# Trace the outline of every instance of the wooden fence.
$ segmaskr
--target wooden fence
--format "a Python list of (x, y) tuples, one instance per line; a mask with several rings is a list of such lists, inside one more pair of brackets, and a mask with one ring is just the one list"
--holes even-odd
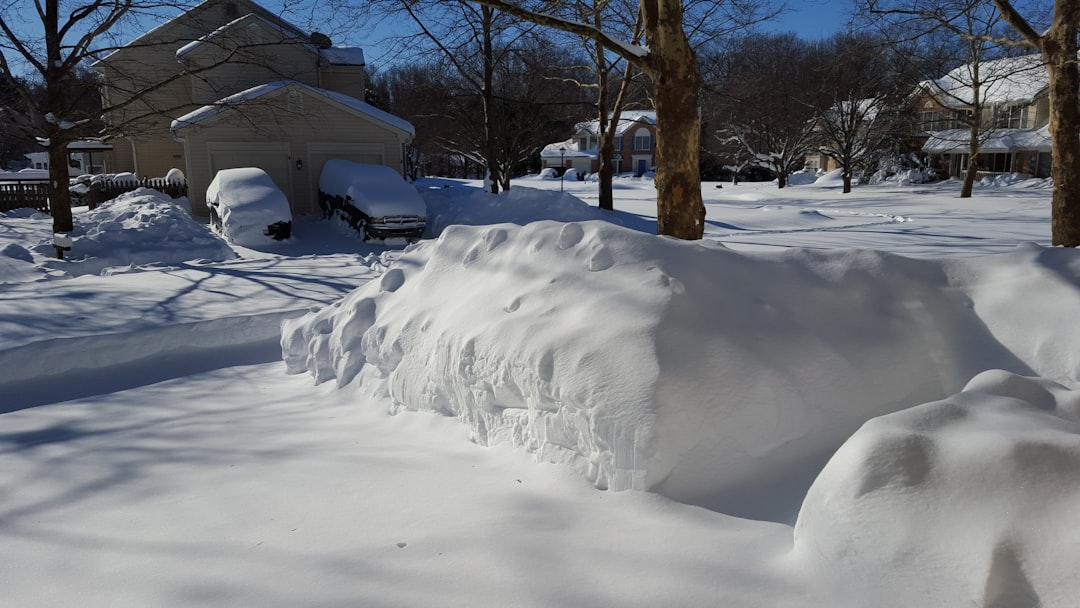
[(140, 180), (126, 180), (120, 181), (106, 180), (92, 183), (89, 192), (85, 198), (85, 203), (92, 209), (104, 202), (113, 199), (120, 195), (137, 189), (141, 187), (153, 189), (168, 195), (172, 198), (186, 197), (188, 193), (186, 182), (168, 181), (163, 178), (145, 178)]
[[(163, 178), (148, 178), (140, 180), (128, 180), (117, 182), (106, 180), (93, 183), (87, 193), (80, 196), (72, 191), (72, 205), (87, 205), (91, 210), (104, 202), (141, 187), (153, 189), (168, 195), (172, 198), (187, 196), (188, 190), (186, 183), (167, 181)], [(48, 180), (43, 179), (0, 180), (0, 213), (22, 208), (31, 208), (51, 215), (51, 208), (47, 193)]]

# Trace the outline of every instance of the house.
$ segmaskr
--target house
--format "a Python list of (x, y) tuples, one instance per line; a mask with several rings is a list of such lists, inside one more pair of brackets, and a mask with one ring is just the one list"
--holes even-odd
[[(105, 153), (112, 149), (111, 145), (96, 141), (87, 140), (73, 141), (67, 145), (69, 164), (69, 175), (74, 178), (80, 175), (102, 173), (106, 172)], [(48, 151), (26, 153), (24, 157), (28, 160), (28, 168), (48, 171), (49, 167)]]
[(294, 214), (318, 213), (317, 186), (322, 165), (332, 157), (385, 165), (404, 173), (404, 148), (416, 134), (411, 124), (362, 101), (366, 85), (363, 52), (357, 47), (335, 47), (327, 36), (303, 31), (250, 0), (207, 0), (121, 47), (92, 65), (103, 77), (103, 96), (110, 111), (106, 118), (116, 135), (106, 161), (111, 171), (128, 171), (144, 177), (164, 176), (171, 168), (181, 168), (187, 177), (193, 210), (205, 213), (205, 191), (217, 170), (249, 166), (264, 169), (289, 199)]
[[(982, 100), (981, 129), (978, 137), (980, 152), (975, 160), (980, 175), (1016, 173), (1034, 177), (1049, 177), (1051, 143), (1048, 130), (1049, 114), (1048, 77), (1039, 54), (981, 62), (978, 66)], [(941, 79), (922, 82), (915, 96), (916, 130), (931, 166), (951, 176), (962, 176), (968, 169), (971, 131), (966, 121), (973, 107), (972, 65), (965, 65), (952, 70)]]
[[(653, 169), (655, 164), (656, 114), (654, 110), (623, 110), (616, 131), (614, 144), (615, 150), (614, 157), (615, 173), (631, 172), (639, 176)], [(542, 168), (551, 168), (561, 173), (564, 169), (573, 168), (592, 174), (599, 170), (599, 119), (576, 124), (571, 139), (545, 146), (540, 153)]]

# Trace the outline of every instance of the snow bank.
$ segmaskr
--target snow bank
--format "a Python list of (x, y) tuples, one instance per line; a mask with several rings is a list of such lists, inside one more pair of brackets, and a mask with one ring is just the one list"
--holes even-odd
[[(221, 261), (238, 257), (224, 241), (210, 233), (204, 225), (194, 220), (166, 195), (150, 189), (139, 188), (104, 204), (91, 211), (74, 215), (73, 248), (65, 260), (52, 260), (46, 263), (50, 268), (63, 271), (73, 276), (96, 274), (109, 267), (155, 264), (170, 264), (197, 259)], [(33, 249), (38, 253), (47, 256), (56, 255), (50, 242), (42, 242)]]
[[(475, 188), (463, 187), (436, 188), (430, 187), (422, 190), (422, 195), (428, 206), (429, 232), (437, 237), (449, 225), (487, 225), (505, 223), (523, 224), (540, 220), (553, 220), (567, 222), (600, 219), (604, 217), (600, 211), (571, 194), (546, 191), (515, 185), (510, 190), (494, 195)], [(422, 181), (418, 185), (423, 188), (426, 182)]]
[(1030, 606), (1067, 606), (1075, 604), (1075, 582), (1080, 555), (1080, 531), (1075, 527), (1080, 484), (1080, 393), (1051, 382), (992, 370), (975, 377), (959, 395), (870, 421), (838, 450), (808, 493), (795, 529), (795, 556), (803, 560), (826, 589), (839, 590), (836, 606), (982, 606), (988, 608), (1016, 608)]
[[(1017, 319), (1044, 319), (1039, 307), (1079, 307), (1074, 252), (1027, 248), (986, 263), (916, 260), (879, 252), (790, 250), (781, 254), (742, 255), (710, 242), (684, 242), (634, 232), (602, 222), (537, 222), (525, 226), (451, 227), (437, 240), (411, 248), (379, 282), (360, 288), (338, 304), (284, 325), (281, 345), (289, 371), (387, 393), (402, 409), (435, 411), (462, 419), (480, 444), (509, 443), (533, 451), (542, 460), (572, 464), (600, 487), (650, 489), (687, 502), (734, 495), (834, 450), (867, 419), (954, 394), (976, 373), (992, 368), (1075, 377), (1076, 355), (1062, 356), (1080, 336), (1076, 327), (1044, 329)], [(1014, 287), (1039, 283), (1039, 301), (1016, 304)], [(969, 292), (972, 280), (990, 286)]]

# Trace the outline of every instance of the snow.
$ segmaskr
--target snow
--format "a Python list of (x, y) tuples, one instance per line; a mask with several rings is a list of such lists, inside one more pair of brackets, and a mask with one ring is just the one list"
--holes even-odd
[(218, 116), (239, 105), (253, 103), (268, 96), (287, 90), (299, 90), (315, 96), (330, 100), (354, 112), (375, 120), (399, 130), (411, 136), (415, 136), (415, 129), (409, 122), (355, 98), (333, 91), (317, 88), (294, 80), (282, 80), (255, 86), (222, 99), (212, 104), (200, 107), (172, 121), (170, 128), (174, 133), (190, 127), (199, 125)]
[[(1039, 94), (1048, 87), (1048, 74), (1043, 64), (1041, 54), (1024, 55), (980, 62), (977, 67), (980, 81), (984, 84), (980, 92), (983, 104), (1003, 104), (1030, 103)], [(972, 65), (962, 65), (954, 69), (940, 79), (925, 81), (923, 85), (931, 90), (942, 103), (950, 107), (963, 108), (972, 103)]]
[[(70, 271), (82, 262), (49, 260), (37, 244), (52, 237), (48, 217), (23, 210), (0, 216), (0, 453), (0, 581), (12, 605), (152, 606), (431, 606), (906, 606), (1068, 607), (1080, 591), (1074, 572), (1080, 553), (1074, 518), (1080, 501), (1080, 353), (1074, 317), (1080, 304), (1080, 261), (1075, 250), (1048, 247), (1050, 189), (1043, 180), (980, 182), (972, 199), (959, 199), (959, 183), (860, 186), (845, 196), (834, 178), (778, 190), (773, 184), (704, 184), (707, 239), (690, 243), (655, 236), (655, 192), (651, 179), (616, 179), (616, 212), (597, 211), (595, 184), (534, 177), (497, 196), (480, 192), (477, 182), (429, 179), (416, 185), (431, 211), (433, 236), (403, 250), (368, 245), (333, 222), (298, 217), (292, 241), (244, 248), (213, 262), (178, 240), (154, 262), (134, 259), (137, 252), (190, 223), (224, 247), (205, 227), (143, 190), (119, 202), (162, 217), (126, 229), (130, 245), (100, 253), (100, 276)], [(75, 231), (73, 256), (92, 245), (88, 230)], [(76, 224), (89, 227), (91, 211), (77, 209)]]
[(340, 196), (372, 218), (383, 218), (391, 216), (415, 216), (426, 219), (427, 213), (426, 204), (412, 185), (408, 184), (396, 170), (388, 166), (353, 162), (341, 159), (331, 159), (325, 163), (319, 180), (319, 191), (333, 195)]
[[(996, 129), (984, 133), (980, 140), (979, 149), (981, 153), (998, 153), (1019, 150), (1030, 150), (1051, 151), (1051, 140), (1048, 124), (1038, 129)], [(926, 152), (939, 153), (965, 153), (970, 150), (971, 129), (949, 129), (931, 133), (922, 149)]]
[(259, 168), (245, 167), (219, 170), (207, 188), (206, 197), (207, 203), (219, 217), (221, 231), (228, 240), (241, 245), (256, 246), (272, 240), (266, 233), (267, 227), (280, 222), (292, 222), (292, 217), (288, 200), (266, 172)]
[(319, 53), (330, 65), (344, 65), (361, 66), (365, 65), (365, 57), (361, 47), (333, 47), (326, 49), (320, 49)]

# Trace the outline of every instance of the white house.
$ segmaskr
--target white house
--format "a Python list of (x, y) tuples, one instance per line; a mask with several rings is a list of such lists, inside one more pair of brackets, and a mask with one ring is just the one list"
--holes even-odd
[[(616, 130), (614, 144), (615, 148), (614, 161), (616, 173), (632, 172), (640, 176), (655, 167), (656, 115), (655, 110), (623, 110)], [(543, 168), (552, 168), (561, 171), (571, 167), (589, 173), (599, 171), (599, 119), (576, 124), (571, 139), (546, 145), (540, 153)]]

